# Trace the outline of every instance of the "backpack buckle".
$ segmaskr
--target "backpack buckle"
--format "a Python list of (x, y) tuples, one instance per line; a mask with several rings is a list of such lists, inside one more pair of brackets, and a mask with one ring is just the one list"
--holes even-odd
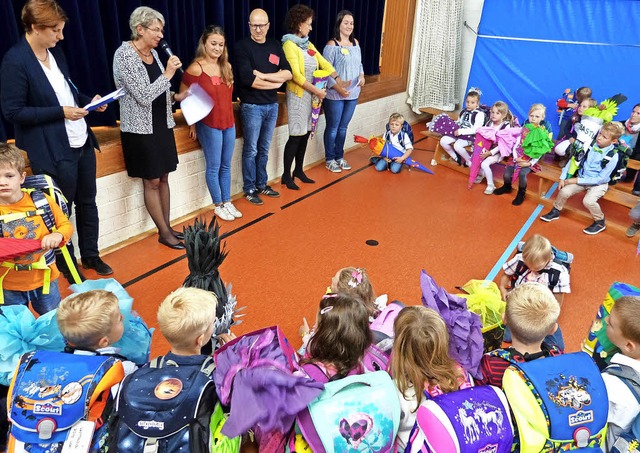
[(39, 439), (43, 440), (47, 440), (51, 439), (52, 435), (55, 431), (57, 427), (55, 420), (51, 418), (44, 418), (37, 423), (36, 428), (36, 432), (38, 433)]
[(143, 452), (141, 453), (157, 453), (158, 451), (158, 439), (156, 438), (148, 438), (145, 443), (144, 445)]
[(589, 429), (585, 427), (580, 427), (574, 431), (573, 436), (574, 442), (577, 448), (585, 448), (588, 446), (590, 438), (591, 438), (591, 434)]
[(32, 269), (32, 264), (15, 264), (14, 266), (14, 270), (19, 271), (31, 271)]

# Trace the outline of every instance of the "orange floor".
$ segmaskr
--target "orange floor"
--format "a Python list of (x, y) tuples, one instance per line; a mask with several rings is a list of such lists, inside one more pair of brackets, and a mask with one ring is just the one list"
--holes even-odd
[[(347, 158), (354, 169), (338, 174), (329, 173), (321, 164), (307, 171), (316, 184), (302, 184), (300, 192), (273, 185), (283, 195), (276, 199), (265, 198), (264, 206), (254, 206), (242, 198), (235, 203), (245, 216), (233, 222), (221, 222), (229, 254), (221, 269), (222, 280), (232, 283), (240, 306), (247, 306), (244, 323), (234, 329), (237, 334), (278, 323), (295, 345), (301, 318), (315, 319), (316, 308), (332, 277), (339, 268), (352, 265), (366, 268), (378, 294), (385, 293), (408, 304), (420, 304), (419, 273), (424, 268), (449, 292), (471, 279), (485, 278), (538, 205), (527, 199), (521, 207), (511, 206), (512, 196), (488, 196), (483, 194), (484, 183), (468, 191), (465, 176), (448, 168), (433, 166), (434, 175), (404, 170), (401, 174), (379, 173), (368, 163), (369, 149), (361, 148), (348, 153)], [(595, 236), (587, 236), (581, 231), (586, 222), (564, 217), (552, 224), (534, 220), (525, 237), (538, 232), (548, 237), (554, 245), (576, 255), (571, 275), (572, 293), (565, 297), (560, 319), (568, 350), (577, 350), (610, 284), (615, 280), (640, 285), (640, 258), (636, 256), (637, 238), (633, 240), (606, 231)], [(154, 235), (103, 257), (115, 270), (114, 276), (135, 299), (134, 307), (151, 326), (156, 326), (155, 315), (158, 304), (170, 292), (181, 284), (188, 273), (187, 262), (183, 253), (162, 247)], [(425, 150), (419, 124), (416, 129), (416, 149), (412, 157), (429, 166), (433, 153)], [(165, 353), (168, 345), (159, 332), (154, 335), (153, 355)], [(606, 206), (622, 219), (629, 212)], [(368, 239), (379, 241), (377, 246), (366, 245)], [(87, 270), (86, 277), (96, 277)]]

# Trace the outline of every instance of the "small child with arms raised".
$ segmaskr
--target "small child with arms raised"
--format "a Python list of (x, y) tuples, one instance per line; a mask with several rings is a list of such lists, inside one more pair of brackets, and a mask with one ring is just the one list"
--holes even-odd
[[(640, 413), (639, 395), (632, 388), (638, 389), (640, 385), (640, 326), (637, 321), (640, 317), (640, 297), (625, 296), (618, 299), (612, 307), (610, 315), (605, 319), (607, 337), (620, 351), (611, 358), (610, 365), (602, 374), (606, 387), (609, 402), (608, 423), (608, 431), (606, 440), (607, 452), (611, 449), (618, 440), (622, 443), (628, 443), (630, 439), (625, 440), (620, 437), (622, 433), (629, 431), (635, 419)], [(632, 451), (625, 448), (618, 448), (618, 451)], [(629, 377), (620, 377), (621, 373)]]
[(42, 251), (34, 252), (6, 261), (1, 280), (4, 304), (9, 305), (28, 305), (29, 301), (37, 314), (43, 314), (56, 308), (61, 300), (58, 284), (59, 272), (55, 263), (54, 249), (69, 241), (73, 232), (73, 225), (52, 198), (44, 194), (55, 220), (56, 230), (50, 232), (40, 214), (36, 214), (36, 207), (31, 196), (21, 189), (21, 185), (25, 180), (25, 162), (21, 151), (12, 144), (0, 143), (0, 226), (1, 238), (33, 239), (41, 241)]
[(347, 295), (339, 293), (324, 295), (321, 301), (314, 329), (310, 332), (306, 320), (300, 331), (304, 341), (308, 341), (305, 355), (301, 361), (302, 367), (309, 377), (319, 382), (327, 382), (365, 372), (362, 361), (367, 349), (371, 344), (372, 338), (369, 326), (369, 313), (362, 302)]
[(480, 127), (484, 126), (486, 118), (485, 113), (480, 108), (480, 90), (476, 88), (471, 88), (467, 94), (465, 101), (465, 108), (460, 114), (459, 118), (456, 122), (460, 127), (454, 133), (455, 137), (445, 135), (440, 139), (440, 144), (450, 157), (459, 163), (463, 163), (467, 166), (471, 166), (471, 157), (465, 148), (473, 143), (473, 136)]
[(521, 130), (521, 134), (513, 149), (513, 154), (504, 172), (504, 185), (494, 191), (495, 196), (512, 192), (512, 178), (518, 178), (518, 192), (511, 205), (518, 206), (523, 203), (527, 186), (527, 176), (532, 171), (538, 171), (537, 162), (543, 155), (552, 149), (553, 143), (550, 138), (551, 126), (549, 122), (545, 120), (546, 108), (543, 104), (533, 104), (529, 110), (528, 117)]
[[(521, 284), (506, 295), (507, 304), (503, 319), (504, 324), (510, 328), (512, 337), (512, 346), (505, 349), (497, 350), (483, 356), (481, 363), (483, 379), (478, 381), (478, 385), (492, 385), (502, 388), (502, 381), (505, 371), (512, 361), (524, 362), (550, 356), (558, 355), (563, 353), (556, 347), (544, 340), (556, 330), (560, 307), (550, 290), (543, 284), (532, 282)], [(503, 359), (502, 354), (508, 356)]]
[(420, 306), (411, 306), (403, 309), (394, 322), (395, 340), (391, 357), (391, 374), (396, 384), (401, 407), (400, 425), (396, 442), (401, 451), (405, 448), (416, 419), (416, 411), (425, 397), (424, 392), (427, 392), (431, 397), (473, 386), (472, 379), (462, 367), (449, 356), (449, 336), (445, 322), (435, 310)]
[(389, 143), (397, 149), (403, 152), (402, 156), (391, 159), (388, 159), (383, 157), (376, 159), (375, 165), (376, 171), (384, 171), (388, 169), (393, 173), (399, 173), (402, 169), (402, 164), (411, 154), (413, 150), (413, 145), (408, 134), (402, 130), (405, 120), (403, 116), (399, 113), (395, 113), (390, 116), (386, 132), (384, 136), (385, 141)]
[(123, 316), (120, 310), (118, 298), (113, 292), (101, 290), (92, 290), (82, 293), (74, 294), (64, 299), (59, 305), (56, 316), (59, 329), (67, 344), (65, 351), (77, 354), (89, 354), (112, 355), (123, 359), (124, 374), (129, 374), (137, 368), (134, 363), (119, 355), (120, 350), (112, 346), (121, 339), (124, 331)]
[(617, 166), (619, 155), (614, 148), (625, 129), (620, 122), (611, 122), (602, 126), (595, 143), (589, 150), (576, 169), (573, 159), (569, 160), (562, 171), (558, 185), (560, 189), (551, 211), (539, 218), (547, 223), (558, 219), (568, 199), (574, 195), (586, 191), (582, 204), (588, 209), (593, 219), (593, 224), (583, 229), (584, 233), (591, 235), (597, 234), (606, 229), (604, 214), (598, 202), (608, 191), (610, 178)]

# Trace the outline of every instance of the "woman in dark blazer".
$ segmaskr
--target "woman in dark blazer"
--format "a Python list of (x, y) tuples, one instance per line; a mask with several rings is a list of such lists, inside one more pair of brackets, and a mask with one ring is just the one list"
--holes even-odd
[[(53, 0), (28, 0), (22, 10), (22, 21), (26, 34), (5, 54), (0, 71), (0, 102), (5, 118), (14, 125), (16, 145), (27, 152), (34, 174), (49, 174), (56, 180), (70, 205), (75, 204), (76, 222), (83, 267), (94, 269), (101, 275), (109, 275), (113, 270), (99, 257), (98, 244), (98, 212), (96, 204), (96, 163), (95, 150), (98, 146), (97, 140), (83, 118), (89, 113), (82, 107), (92, 101), (91, 97), (81, 94), (71, 80), (66, 60), (62, 50), (56, 47), (57, 42), (63, 39), (63, 30), (67, 17), (61, 7)], [(58, 260), (58, 266), (68, 280), (70, 274), (63, 260)]]

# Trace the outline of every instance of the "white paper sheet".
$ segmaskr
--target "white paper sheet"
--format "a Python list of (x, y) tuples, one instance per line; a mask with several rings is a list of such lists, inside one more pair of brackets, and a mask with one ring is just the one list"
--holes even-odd
[(118, 99), (126, 94), (126, 90), (122, 87), (86, 105), (84, 108), (89, 111), (92, 111), (100, 107), (113, 101)]
[(189, 87), (190, 95), (181, 101), (181, 110), (188, 125), (194, 124), (207, 116), (214, 106), (214, 101), (199, 84), (195, 83)]

